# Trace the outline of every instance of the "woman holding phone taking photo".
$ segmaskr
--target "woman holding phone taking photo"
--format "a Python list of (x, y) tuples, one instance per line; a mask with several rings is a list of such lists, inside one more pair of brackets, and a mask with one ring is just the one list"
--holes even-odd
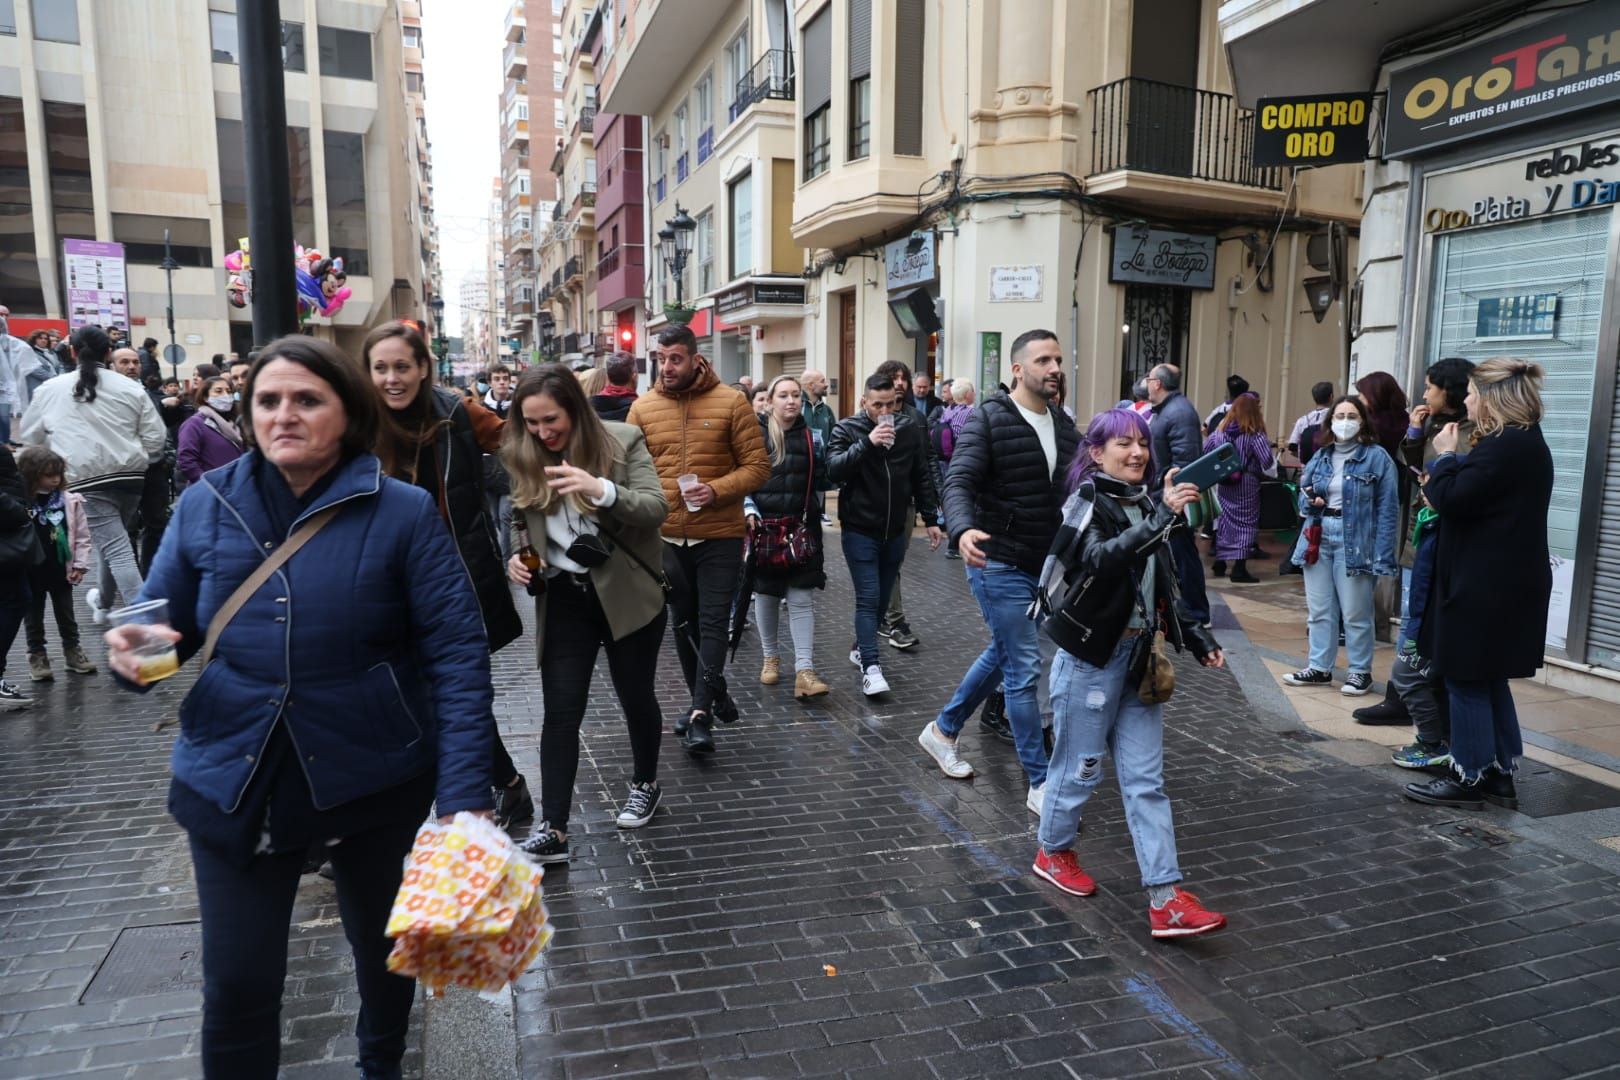
[(537, 649), (544, 708), (541, 742), (541, 815), (523, 849), (543, 864), (568, 861), (568, 828), (579, 758), (579, 737), (598, 651), (605, 648), (612, 682), (628, 726), (633, 767), (628, 797), (615, 822), (621, 828), (639, 828), (652, 819), (662, 795), (656, 778), (663, 721), (651, 673), (656, 665), (666, 620), (660, 529), (668, 510), (656, 469), (639, 427), (600, 420), (574, 374), (558, 363), (530, 369), (518, 382), (501, 454), (511, 480), (514, 511), (531, 547), (539, 559), (539, 571), (530, 571), (521, 549), (508, 563), (509, 578), (536, 594)]

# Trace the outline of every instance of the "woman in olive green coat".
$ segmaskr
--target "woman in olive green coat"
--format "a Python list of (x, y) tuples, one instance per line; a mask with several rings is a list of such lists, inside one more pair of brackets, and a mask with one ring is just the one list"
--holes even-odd
[(572, 372), (560, 365), (543, 365), (522, 376), (516, 389), (500, 455), (510, 476), (518, 535), (515, 551), (531, 540), (541, 566), (532, 576), (517, 554), (508, 564), (510, 579), (527, 587), (535, 578), (537, 642), (544, 708), (541, 742), (541, 802), (543, 815), (523, 847), (541, 863), (568, 861), (568, 822), (578, 764), (579, 736), (599, 647), (606, 649), (610, 674), (628, 726), (633, 762), (629, 796), (616, 821), (620, 828), (637, 828), (651, 820), (662, 797), (656, 774), (663, 719), (650, 674), (656, 665), (666, 620), (664, 593), (654, 573), (661, 564), (660, 528), (668, 508), (641, 430), (629, 425), (602, 421), (590, 406)]

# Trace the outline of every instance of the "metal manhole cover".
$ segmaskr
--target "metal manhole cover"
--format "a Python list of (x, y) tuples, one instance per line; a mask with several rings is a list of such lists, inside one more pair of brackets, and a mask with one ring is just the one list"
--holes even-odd
[(1515, 779), (1519, 803), (1519, 812), (1533, 818), (1543, 818), (1594, 810), (1620, 807), (1620, 788), (1613, 787), (1546, 765), (1521, 759), (1521, 767)]
[(129, 927), (122, 930), (80, 999), (81, 1003), (112, 1001), (198, 989), (202, 988), (201, 943), (200, 923), (185, 923), (153, 926)]

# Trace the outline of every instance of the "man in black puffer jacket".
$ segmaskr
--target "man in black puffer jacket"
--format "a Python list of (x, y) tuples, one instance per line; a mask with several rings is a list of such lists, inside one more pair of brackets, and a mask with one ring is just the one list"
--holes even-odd
[(861, 410), (834, 426), (828, 449), (828, 477), (840, 490), (838, 505), (844, 553), (855, 585), (855, 623), (857, 644), (850, 657), (863, 672), (863, 692), (870, 697), (890, 690), (881, 670), (877, 645), (878, 617), (887, 605), (918, 516), (922, 518), (934, 550), (943, 542), (943, 534), (935, 523), (937, 507), (925, 429), (902, 404), (901, 393), (890, 376), (879, 373), (868, 378)]
[(966, 720), (1002, 681), (1007, 717), (1029, 785), (1028, 807), (1038, 815), (1047, 766), (1037, 689), (1041, 658), (1036, 624), (1027, 617), (1043, 562), (1061, 521), (1065, 478), (1078, 447), (1079, 435), (1057, 400), (1064, 354), (1053, 332), (1031, 329), (1012, 343), (1013, 390), (988, 398), (968, 420), (954, 449), (945, 483), (946, 521), (968, 567), (969, 584), (989, 624), (992, 640), (967, 673), (951, 700), (918, 739), (949, 777), (971, 777), (972, 766), (956, 757), (955, 742)]

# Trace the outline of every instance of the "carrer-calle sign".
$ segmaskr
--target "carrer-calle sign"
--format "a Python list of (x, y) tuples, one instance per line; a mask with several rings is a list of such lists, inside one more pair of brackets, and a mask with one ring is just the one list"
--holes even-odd
[(1620, 4), (1601, 0), (1558, 13), (1547, 19), (1391, 73), (1384, 155), (1393, 158), (1496, 132), (1573, 111), (1620, 100)]

